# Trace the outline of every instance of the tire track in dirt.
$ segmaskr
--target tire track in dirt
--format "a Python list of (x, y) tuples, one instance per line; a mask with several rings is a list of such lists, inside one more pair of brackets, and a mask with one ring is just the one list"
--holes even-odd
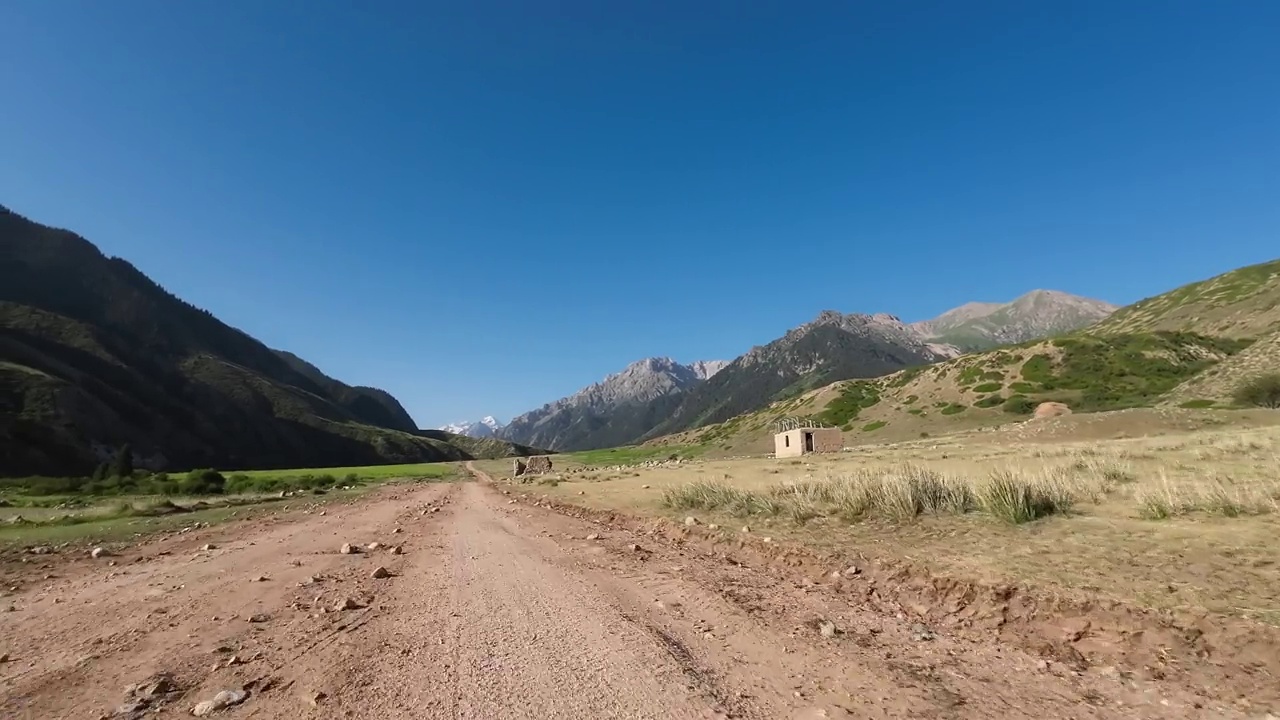
[[(141, 544), (111, 558), (115, 565), (58, 556), (50, 583), (26, 590), (17, 597), (18, 612), (0, 614), (0, 634), (13, 661), (0, 666), (0, 717), (84, 717), (88, 707), (105, 710), (122, 702), (123, 688), (156, 672), (171, 673), (179, 686), (197, 694), (202, 687), (246, 683), (274, 661), (286, 662), (292, 651), (306, 647), (327, 632), (304, 606), (316, 595), (359, 594), (363, 580), (354, 567), (365, 555), (346, 556), (335, 553), (342, 542), (388, 541), (390, 531), (408, 504), (437, 502), (448, 490), (441, 485), (408, 491), (398, 486), (376, 493), (376, 500), (312, 512), (294, 511), (280, 518), (243, 521)], [(249, 662), (225, 665), (231, 656)], [(230, 653), (212, 652), (217, 648), (231, 649)]]
[[(595, 543), (561, 542), (567, 557), (585, 576), (597, 571), (602, 588), (615, 580), (620, 597), (638, 592), (665, 605), (656, 621), (686, 646), (701, 665), (717, 670), (732, 692), (774, 702), (760, 707), (764, 716), (779, 717), (819, 709), (834, 717), (907, 717), (1124, 717), (1209, 717), (1266, 718), (1267, 708), (1228, 694), (1224, 700), (1206, 697), (1197, 689), (1102, 668), (1086, 671), (998, 642), (929, 632), (929, 640), (919, 640), (909, 617), (868, 610), (857, 599), (824, 593), (821, 584), (778, 567), (749, 567), (696, 544), (668, 544), (654, 526), (646, 531), (643, 523), (607, 524), (560, 513), (550, 504), (511, 488), (505, 498), (518, 498), (518, 504), (501, 506), (554, 529), (553, 538), (564, 532), (601, 536)], [(833, 620), (839, 629), (834, 638), (820, 637), (820, 620)], [(719, 618), (714, 647), (708, 648), (704, 628)], [(801, 696), (789, 703), (792, 686)]]

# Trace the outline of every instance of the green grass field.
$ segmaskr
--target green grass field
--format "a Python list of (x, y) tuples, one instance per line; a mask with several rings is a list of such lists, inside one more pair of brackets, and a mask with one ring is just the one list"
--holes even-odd
[[(80, 541), (112, 541), (201, 522), (218, 522), (249, 517), (278, 502), (289, 502), (275, 494), (281, 490), (302, 491), (305, 502), (324, 502), (357, 495), (383, 483), (402, 479), (412, 481), (447, 481), (463, 476), (460, 464), (432, 463), (357, 467), (269, 470), (232, 473), (232, 477), (247, 476), (248, 480), (235, 482), (247, 488), (225, 494), (189, 496), (130, 493), (101, 496), (85, 495), (14, 496), (5, 498), (10, 506), (0, 508), (0, 547)], [(306, 478), (329, 478), (320, 486), (310, 487)], [(342, 490), (350, 476), (356, 477), (350, 490)], [(25, 522), (12, 523), (14, 516), (21, 516)]]

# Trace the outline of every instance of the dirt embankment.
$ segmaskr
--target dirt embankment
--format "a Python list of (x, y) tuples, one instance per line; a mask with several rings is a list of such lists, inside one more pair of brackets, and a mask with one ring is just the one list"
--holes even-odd
[[(1033, 652), (975, 620), (969, 628), (873, 601), (891, 581), (873, 566), (830, 578), (830, 569), (783, 554), (727, 552), (662, 523), (603, 516), (576, 517), (515, 499), (486, 483), (387, 488), (356, 504), (307, 515), (297, 511), (117, 549), (109, 559), (66, 553), (3, 565), (4, 582), (16, 590), (0, 606), (0, 718), (189, 717), (198, 705), (212, 717), (243, 718), (921, 718), (1107, 718), (1260, 717), (1271, 696), (1250, 676), (1208, 690), (1190, 668), (1154, 676), (1082, 665), (1076, 657)], [(1096, 636), (1085, 627), (1074, 646)], [(343, 555), (344, 542), (364, 550)]]

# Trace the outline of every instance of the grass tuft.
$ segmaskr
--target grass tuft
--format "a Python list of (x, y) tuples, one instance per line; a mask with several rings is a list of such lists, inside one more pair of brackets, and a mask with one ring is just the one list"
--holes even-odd
[(1074, 497), (1069, 486), (1053, 475), (1030, 478), (1008, 470), (996, 470), (992, 475), (988, 483), (978, 489), (979, 503), (985, 512), (1010, 524), (1021, 524), (1056, 514), (1067, 514), (1074, 503)]

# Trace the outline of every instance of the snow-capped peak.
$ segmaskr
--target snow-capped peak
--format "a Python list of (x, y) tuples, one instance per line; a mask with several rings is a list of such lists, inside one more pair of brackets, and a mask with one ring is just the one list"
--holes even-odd
[(486, 416), (479, 421), (465, 421), (447, 424), (437, 429), (455, 434), (478, 438), (493, 437), (505, 426), (493, 416)]

